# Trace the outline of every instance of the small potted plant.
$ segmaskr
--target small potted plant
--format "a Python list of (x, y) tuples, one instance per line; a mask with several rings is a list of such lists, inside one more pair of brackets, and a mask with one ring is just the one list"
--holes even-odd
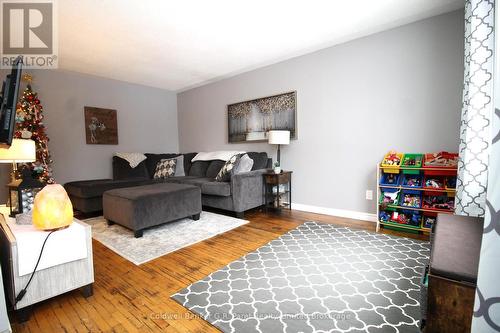
[(281, 173), (281, 169), (280, 164), (279, 162), (275, 162), (274, 165), (274, 173), (279, 174)]

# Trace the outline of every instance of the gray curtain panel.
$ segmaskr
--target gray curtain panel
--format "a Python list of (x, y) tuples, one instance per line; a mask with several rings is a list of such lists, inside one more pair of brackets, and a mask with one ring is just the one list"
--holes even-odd
[(491, 120), (493, 112), (493, 77), (494, 55), (494, 0), (466, 0), (465, 5), (465, 31), (464, 82), (462, 115), (461, 119), (459, 157), (455, 213), (459, 215), (474, 216), (484, 216), (486, 209), (486, 192), (488, 176), (488, 158), (491, 142)]
[[(500, 332), (500, 209), (500, 93), (500, 57), (500, 36), (497, 31), (496, 36), (494, 81), (496, 94), (494, 100), (495, 109), (491, 117), (491, 142), (489, 158), (487, 193), (485, 203), (485, 218), (477, 285), (472, 328), (472, 333), (481, 333)], [(499, 13), (499, 2), (489, 1), (474, 1), (474, 5), (482, 5), (493, 16), (493, 6), (497, 7), (495, 12)], [(498, 15), (496, 21), (496, 27), (500, 27)], [(485, 23), (491, 22), (489, 16)]]

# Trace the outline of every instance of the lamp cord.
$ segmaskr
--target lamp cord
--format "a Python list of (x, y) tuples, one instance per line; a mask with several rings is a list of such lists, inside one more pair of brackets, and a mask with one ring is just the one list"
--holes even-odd
[(26, 285), (19, 293), (16, 297), (14, 306), (24, 297), (27, 291), (27, 289), (31, 282), (35, 274), (37, 268), (41, 259), (44, 249), (46, 243), (50, 235), (56, 231), (58, 230), (53, 230), (49, 232), (49, 233), (46, 237), (41, 248), (39, 256), (34, 269)]

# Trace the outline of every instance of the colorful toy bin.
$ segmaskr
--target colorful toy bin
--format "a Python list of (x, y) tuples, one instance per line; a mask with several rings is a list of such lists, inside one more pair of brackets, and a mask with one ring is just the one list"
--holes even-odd
[(387, 186), (398, 186), (400, 183), (400, 174), (396, 173), (382, 173), (382, 175), (380, 181), (380, 185)]
[(399, 201), (400, 189), (386, 188), (382, 190), (381, 191), (380, 200), (379, 204), (387, 206), (388, 205), (395, 205), (397, 206)]
[(423, 182), (423, 178), (421, 175), (417, 174), (404, 174), (402, 178), (401, 186), (407, 188), (422, 188)]
[(400, 206), (405, 207), (416, 208), (420, 208), (422, 204), (422, 198), (421, 191), (409, 190), (403, 190), (400, 196)]
[(403, 157), (403, 153), (398, 153), (394, 151), (391, 151), (385, 155), (381, 165), (382, 168), (385, 173), (399, 173), (399, 169)]
[(432, 213), (425, 213), (423, 217), (422, 227), (428, 229), (432, 229), (433, 225), (435, 224), (437, 219), (437, 215)]
[(423, 154), (404, 154), (404, 156), (402, 160), (401, 167), (405, 167), (401, 171), (405, 174), (411, 174), (415, 175), (420, 173), (419, 168), (422, 168), (423, 156)]
[(425, 154), (423, 166), (425, 175), (457, 176), (458, 153), (440, 152), (438, 153), (429, 153)]

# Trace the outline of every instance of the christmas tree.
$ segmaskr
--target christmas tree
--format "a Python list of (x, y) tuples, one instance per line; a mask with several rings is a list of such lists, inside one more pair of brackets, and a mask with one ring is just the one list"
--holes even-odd
[(31, 85), (32, 79), (30, 75), (26, 75), (22, 78), (28, 83), (18, 104), (16, 112), (16, 125), (15, 138), (30, 139), (35, 140), (36, 150), (36, 161), (32, 163), (26, 163), (25, 166), (31, 169), (33, 177), (45, 183), (51, 184), (55, 182), (52, 176), (52, 171), (50, 166), (52, 162), (48, 148), (48, 143), (49, 139), (46, 134), (46, 130), (43, 121), (43, 108), (40, 101), (37, 96), (37, 93), (33, 92)]

